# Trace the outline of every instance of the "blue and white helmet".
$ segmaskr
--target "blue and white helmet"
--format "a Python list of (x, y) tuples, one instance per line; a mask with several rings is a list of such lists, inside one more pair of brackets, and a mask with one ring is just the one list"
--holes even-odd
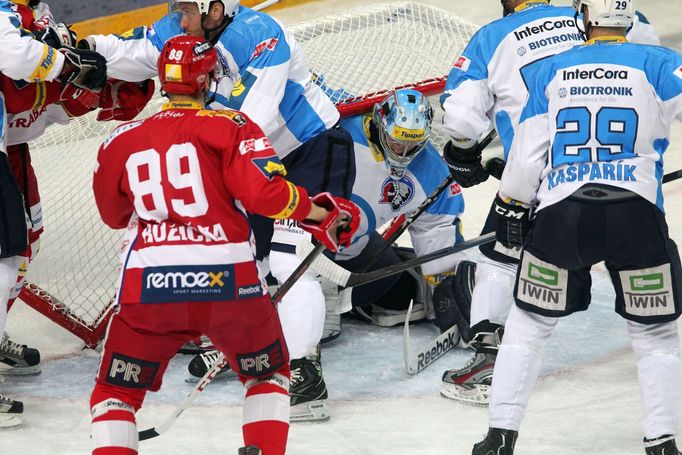
[(633, 0), (573, 0), (573, 6), (577, 13), (583, 13), (583, 6), (587, 8), (590, 24), (591, 26), (602, 27), (629, 28), (632, 24), (634, 18), (635, 12)]
[(406, 168), (419, 152), (423, 150), (430, 136), (433, 111), (427, 98), (420, 92), (410, 89), (398, 89), (375, 106), (373, 117), (378, 130), (380, 144), (389, 169), (389, 174), (391, 178), (398, 180), (402, 178)]
[(239, 8), (239, 0), (169, 0), (168, 4), (170, 13), (173, 14), (181, 3), (192, 3), (198, 6), (200, 14), (204, 15), (208, 13), (211, 3), (218, 2), (222, 4), (224, 9), (224, 16), (233, 17), (236, 15)]

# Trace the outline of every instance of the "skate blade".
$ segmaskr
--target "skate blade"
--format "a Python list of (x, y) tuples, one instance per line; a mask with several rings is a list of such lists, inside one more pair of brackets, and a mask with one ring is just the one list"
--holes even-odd
[(331, 415), (324, 400), (317, 400), (295, 405), (290, 407), (290, 423), (321, 422), (325, 422), (331, 419)]
[(336, 340), (341, 334), (341, 330), (333, 330), (331, 331), (323, 334), (323, 338), (320, 341), (321, 344), (325, 344), (332, 341)]
[(22, 419), (16, 415), (12, 414), (0, 414), (0, 430), (10, 430), (19, 429), (23, 424)]
[(486, 406), (489, 404), (490, 386), (481, 384), (477, 384), (470, 387), (464, 387), (450, 383), (442, 383), (440, 392), (441, 396), (464, 404), (478, 406)]
[(41, 373), (41, 368), (39, 364), (34, 366), (18, 367), (14, 367), (8, 366), (0, 367), (0, 376), (24, 376), (37, 375)]

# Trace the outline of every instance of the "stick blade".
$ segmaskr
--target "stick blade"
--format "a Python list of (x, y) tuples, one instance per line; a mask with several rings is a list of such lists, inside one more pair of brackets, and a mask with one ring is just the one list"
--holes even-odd
[[(341, 286), (346, 287), (352, 273), (335, 263), (330, 259), (322, 254), (320, 254), (310, 264), (309, 268), (325, 278)], [(304, 260), (313, 251), (314, 247), (309, 241), (304, 241), (297, 244), (296, 249), (296, 254), (299, 259)]]
[(150, 439), (156, 437), (160, 435), (161, 434), (157, 432), (155, 427), (148, 429), (139, 432), (138, 437), (139, 441), (142, 441)]

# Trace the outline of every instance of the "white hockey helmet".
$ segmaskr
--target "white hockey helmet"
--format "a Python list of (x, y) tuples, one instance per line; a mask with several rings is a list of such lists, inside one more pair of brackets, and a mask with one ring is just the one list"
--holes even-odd
[(212, 3), (217, 2), (222, 4), (224, 9), (224, 15), (231, 18), (236, 15), (240, 5), (239, 0), (169, 0), (168, 4), (170, 14), (174, 13), (180, 3), (192, 3), (198, 6), (200, 14), (207, 14)]
[(589, 22), (588, 26), (600, 27), (629, 28), (632, 24), (635, 12), (633, 0), (573, 0), (573, 6), (577, 13), (583, 13), (583, 7), (587, 8), (589, 15)]
[(427, 98), (421, 93), (415, 90), (407, 89), (399, 89), (392, 93), (386, 98), (375, 106), (373, 116), (374, 121), (379, 134), (379, 141), (389, 168), (389, 174), (391, 178), (398, 180), (402, 178), (407, 167), (417, 154), (424, 149), (431, 133), (431, 124), (433, 117), (433, 110)]

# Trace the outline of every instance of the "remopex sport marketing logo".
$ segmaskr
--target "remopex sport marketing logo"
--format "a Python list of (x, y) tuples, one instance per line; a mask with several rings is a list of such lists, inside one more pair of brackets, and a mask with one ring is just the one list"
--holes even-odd
[(144, 270), (140, 303), (184, 302), (189, 301), (201, 301), (232, 300), (235, 294), (234, 265), (229, 264), (225, 265), (183, 266), (149, 267)]

